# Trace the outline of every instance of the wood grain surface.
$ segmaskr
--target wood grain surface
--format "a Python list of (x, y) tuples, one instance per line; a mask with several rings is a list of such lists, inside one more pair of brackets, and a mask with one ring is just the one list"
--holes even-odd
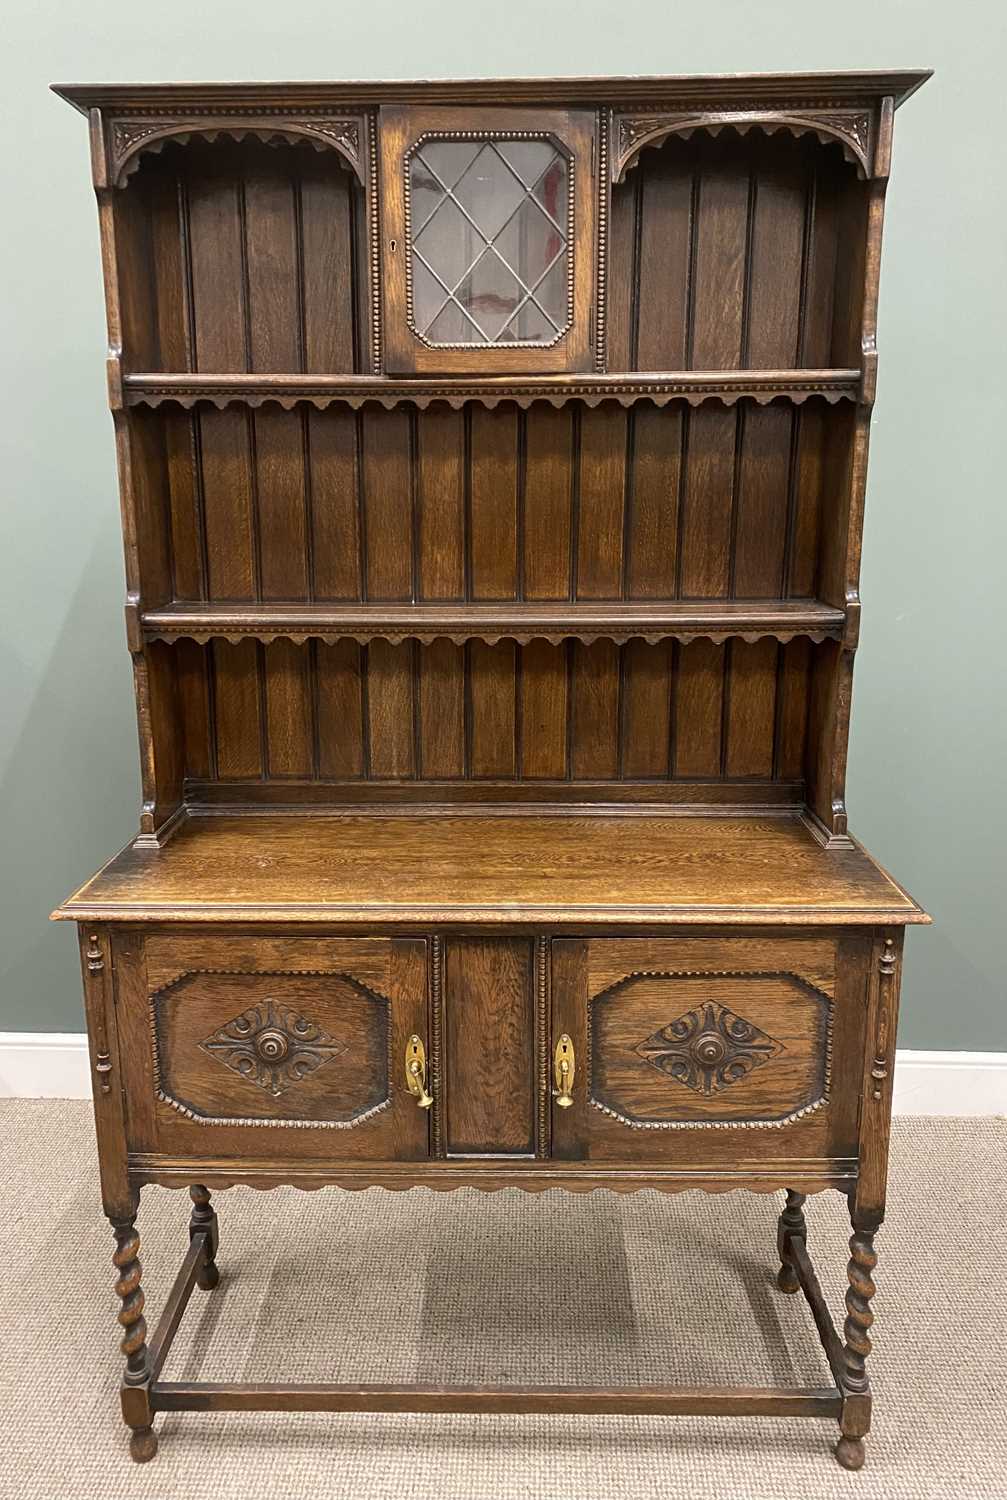
[(925, 921), (917, 905), (859, 848), (826, 851), (796, 818), (476, 816), (449, 819), (419, 816), (192, 816), (161, 851), (127, 848), (59, 910), (60, 917), (162, 920), (167, 917), (226, 920), (255, 915), (267, 920), (481, 921), (564, 920), (652, 922), (750, 922), (777, 919), (842, 924)]

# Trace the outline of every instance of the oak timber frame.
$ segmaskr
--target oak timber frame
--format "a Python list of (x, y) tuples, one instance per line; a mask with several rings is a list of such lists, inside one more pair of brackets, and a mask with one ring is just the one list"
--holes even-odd
[[(105, 1212), (113, 1225), (126, 1368), (121, 1402), (136, 1461), (155, 1456), (154, 1414), (170, 1410), (510, 1412), (817, 1416), (839, 1421), (838, 1461), (859, 1469), (869, 1426), (874, 1237), (884, 1213), (903, 927), (929, 919), (848, 834), (845, 785), (868, 440), (877, 376), (876, 326), (882, 219), (895, 111), (925, 72), (477, 82), (68, 86), (56, 90), (88, 116), (100, 222), (126, 563), (126, 633), (134, 669), (144, 790), (137, 839), (55, 914), (79, 926)], [(779, 1290), (805, 1297), (834, 1382), (822, 1388), (478, 1387), (172, 1382), (161, 1373), (193, 1290), (217, 1285), (218, 1226), (210, 1191), (236, 1184), (787, 1192), (778, 1227)], [(570, 320), (548, 342), (432, 343), (413, 328), (408, 163), (419, 141), (553, 143), (570, 216), (528, 204), (549, 220), (551, 267), (565, 259)], [(147, 1340), (135, 1216), (146, 1184), (190, 1188), (190, 1243), (159, 1323)], [(830, 1188), (848, 1197), (852, 1227), (844, 1328), (836, 1330), (807, 1250), (806, 1196)], [(498, 284), (468, 293), (459, 279), (447, 300), (511, 315)], [(502, 1070), (498, 1089), (478, 1097), (470, 1056), (483, 1045)], [(476, 198), (466, 233), (482, 234)]]

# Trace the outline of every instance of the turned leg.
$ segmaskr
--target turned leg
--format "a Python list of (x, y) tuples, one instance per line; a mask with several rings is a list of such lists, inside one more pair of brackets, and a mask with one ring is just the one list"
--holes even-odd
[(845, 1299), (847, 1314), (844, 1324), (843, 1378), (844, 1402), (840, 1425), (842, 1434), (836, 1449), (836, 1457), (843, 1467), (854, 1471), (861, 1468), (865, 1459), (864, 1437), (869, 1429), (871, 1399), (866, 1360), (872, 1347), (869, 1331), (874, 1319), (869, 1303), (877, 1291), (871, 1275), (878, 1261), (873, 1245), (874, 1231), (855, 1229), (849, 1243), (851, 1254), (847, 1270), (849, 1284)]
[(147, 1389), (150, 1373), (146, 1340), (147, 1328), (143, 1314), (144, 1297), (141, 1285), (142, 1270), (138, 1256), (140, 1241), (132, 1219), (112, 1221), (116, 1247), (112, 1260), (118, 1272), (115, 1290), (122, 1304), (117, 1318), (124, 1331), (120, 1347), (126, 1358), (126, 1367), (123, 1378), (122, 1397), (124, 1419), (131, 1428), (130, 1454), (137, 1463), (153, 1459), (157, 1451), (157, 1437), (152, 1428)]
[(219, 1241), (217, 1216), (211, 1205), (211, 1194), (205, 1186), (196, 1184), (190, 1187), (190, 1195), (193, 1205), (190, 1221), (190, 1240), (198, 1233), (204, 1233), (206, 1237), (207, 1253), (197, 1275), (197, 1285), (204, 1290), (212, 1290), (219, 1283), (219, 1272), (215, 1259)]
[(803, 1208), (807, 1196), (789, 1188), (786, 1194), (786, 1203), (778, 1222), (778, 1251), (781, 1263), (777, 1279), (778, 1288), (785, 1293), (796, 1293), (799, 1289), (799, 1282), (790, 1258), (789, 1247), (791, 1241), (800, 1240), (802, 1244), (806, 1241), (807, 1229)]

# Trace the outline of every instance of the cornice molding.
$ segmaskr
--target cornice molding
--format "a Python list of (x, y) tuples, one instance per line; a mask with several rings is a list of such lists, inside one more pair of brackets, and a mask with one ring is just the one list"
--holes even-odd
[(866, 71), (665, 76), (352, 81), (123, 84), (91, 83), (52, 85), (55, 92), (85, 114), (94, 108), (124, 116), (147, 110), (175, 113), (181, 110), (272, 109), (296, 115), (306, 109), (329, 111), (383, 104), (542, 105), (633, 108), (637, 113), (649, 107), (697, 111), (713, 100), (718, 108), (757, 107), (763, 109), (808, 107), (810, 101), (834, 101), (837, 107), (875, 102), (889, 95), (898, 106), (931, 77), (929, 70)]

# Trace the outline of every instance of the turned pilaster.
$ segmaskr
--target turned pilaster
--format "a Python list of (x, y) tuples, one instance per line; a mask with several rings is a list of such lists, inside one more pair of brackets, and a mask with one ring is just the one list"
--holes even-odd
[(219, 1271), (215, 1259), (219, 1242), (219, 1236), (217, 1216), (211, 1205), (211, 1194), (205, 1186), (195, 1183), (189, 1190), (193, 1206), (190, 1218), (190, 1240), (198, 1234), (204, 1234), (206, 1238), (206, 1255), (197, 1274), (197, 1285), (204, 1290), (212, 1290), (219, 1283)]
[(778, 1289), (788, 1294), (797, 1292), (800, 1285), (790, 1257), (790, 1243), (795, 1240), (806, 1241), (807, 1227), (803, 1211), (806, 1195), (789, 1188), (786, 1194), (786, 1204), (779, 1218), (777, 1244), (781, 1263), (777, 1279)]
[(157, 1439), (150, 1424), (150, 1414), (145, 1397), (150, 1371), (146, 1339), (147, 1327), (143, 1314), (144, 1296), (141, 1284), (142, 1270), (139, 1258), (140, 1239), (132, 1219), (113, 1222), (115, 1242), (113, 1261), (118, 1273), (114, 1289), (122, 1304), (117, 1316), (123, 1332), (120, 1348), (127, 1361), (123, 1377), (123, 1408), (126, 1421), (131, 1428), (130, 1451), (134, 1461), (143, 1462), (153, 1458), (157, 1450)]
[(855, 1229), (849, 1243), (851, 1253), (847, 1268), (848, 1286), (845, 1299), (847, 1314), (844, 1324), (843, 1381), (845, 1400), (840, 1424), (842, 1435), (836, 1449), (837, 1460), (847, 1469), (860, 1469), (865, 1459), (864, 1436), (868, 1430), (870, 1417), (870, 1385), (865, 1362), (872, 1348), (869, 1332), (874, 1320), (870, 1305), (876, 1289), (872, 1274), (877, 1263), (873, 1231)]

